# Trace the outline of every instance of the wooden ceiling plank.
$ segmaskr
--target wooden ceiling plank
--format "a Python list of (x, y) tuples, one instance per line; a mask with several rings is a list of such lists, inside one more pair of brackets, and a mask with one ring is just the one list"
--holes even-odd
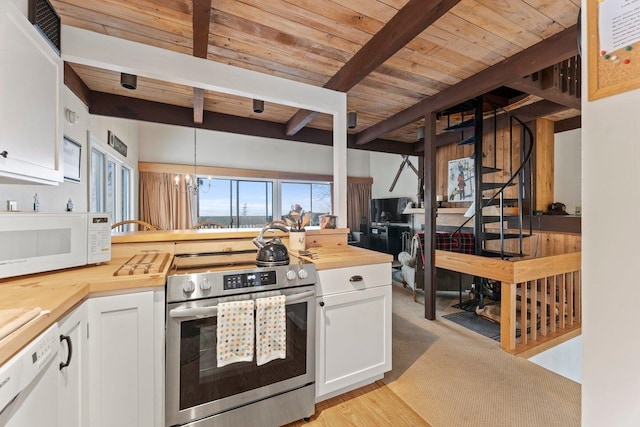
[(357, 145), (365, 144), (370, 141), (393, 130), (408, 124), (423, 116), (425, 111), (439, 111), (478, 96), (547, 66), (554, 64), (577, 54), (577, 46), (576, 39), (577, 27), (573, 26), (539, 43), (440, 92), (436, 95), (422, 101), (359, 133), (356, 138)]
[(528, 0), (512, 0), (506, 1), (484, 0), (475, 0), (485, 7), (503, 16), (525, 30), (537, 34), (545, 39), (561, 31), (567, 27), (562, 26), (552, 18), (545, 15), (530, 5)]
[[(346, 92), (367, 76), (385, 61), (457, 4), (461, 0), (442, 0), (436, 1), (410, 0), (407, 5), (397, 12), (382, 29), (371, 38), (324, 86), (326, 88)], [(309, 120), (296, 113), (293, 118), (288, 121), (286, 127), (287, 136), (295, 135)]]
[[(489, 29), (495, 35), (518, 45), (522, 50), (543, 40), (541, 37), (534, 33), (526, 30), (506, 18), (501, 14), (496, 13), (495, 11), (485, 7), (473, 0), (467, 0), (459, 4), (452, 12), (454, 14), (465, 20), (485, 29)], [(517, 33), (517, 37), (513, 36)]]

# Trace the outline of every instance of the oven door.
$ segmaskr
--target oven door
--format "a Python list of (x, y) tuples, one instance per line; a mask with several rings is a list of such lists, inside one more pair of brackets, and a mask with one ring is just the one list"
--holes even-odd
[[(220, 413), (274, 395), (310, 384), (315, 381), (315, 286), (305, 286), (297, 288), (277, 290), (287, 297), (286, 307), (287, 319), (286, 329), (287, 343), (286, 359), (275, 359), (259, 367), (255, 361), (234, 363), (221, 367), (217, 367), (216, 345), (217, 303), (225, 299), (213, 298), (189, 302), (169, 304), (167, 308), (166, 355), (166, 424), (170, 426), (179, 425)], [(233, 296), (234, 300), (243, 298), (250, 299), (271, 296), (273, 292), (259, 292)]]

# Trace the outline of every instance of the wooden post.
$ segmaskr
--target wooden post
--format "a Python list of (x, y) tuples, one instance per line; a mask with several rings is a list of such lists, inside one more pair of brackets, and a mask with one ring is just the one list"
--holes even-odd
[(554, 122), (544, 119), (537, 119), (535, 123), (534, 173), (535, 193), (533, 198), (534, 202), (534, 210), (546, 211), (548, 206), (555, 201), (554, 198)]
[(435, 320), (436, 305), (435, 278), (435, 243), (436, 221), (437, 210), (436, 203), (436, 113), (430, 112), (425, 117), (424, 160), (424, 201), (425, 205), (424, 244), (425, 257), (424, 270), (425, 314), (425, 318), (431, 320)]
[(500, 346), (507, 351), (514, 350), (516, 346), (516, 294), (517, 284), (502, 282), (501, 287), (500, 327)]

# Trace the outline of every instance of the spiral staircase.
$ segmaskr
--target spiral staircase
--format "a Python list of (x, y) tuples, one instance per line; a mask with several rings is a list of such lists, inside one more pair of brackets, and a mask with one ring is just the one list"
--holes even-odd
[[(449, 235), (454, 240), (463, 227), (469, 227), (468, 223), (472, 221), (475, 235), (475, 255), (505, 259), (525, 256), (523, 249), (524, 238), (532, 234), (531, 225), (526, 231), (523, 226), (524, 215), (531, 217), (533, 213), (533, 204), (530, 199), (533, 192), (532, 155), (534, 147), (534, 135), (530, 128), (515, 116), (499, 107), (487, 102), (481, 96), (442, 114), (450, 114), (463, 111), (473, 111), (473, 117), (445, 129), (449, 132), (461, 132), (461, 139), (458, 145), (473, 145), (474, 170), (471, 179), (476, 190), (470, 217)], [(499, 299), (500, 285), (485, 278), (475, 277), (474, 282), (475, 303), (482, 309), (484, 296), (489, 296), (493, 299)], [(503, 129), (508, 127), (506, 149), (502, 156), (510, 160), (498, 166), (498, 129)], [(485, 133), (484, 125), (489, 119), (492, 129)]]

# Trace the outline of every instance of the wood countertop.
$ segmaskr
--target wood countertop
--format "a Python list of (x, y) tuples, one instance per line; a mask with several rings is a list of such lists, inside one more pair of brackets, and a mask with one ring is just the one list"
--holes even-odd
[[(110, 262), (99, 265), (79, 267), (63, 270), (5, 279), (0, 279), (0, 310), (15, 309), (28, 309), (39, 307), (46, 313), (22, 326), (14, 333), (10, 334), (0, 341), (0, 366), (34, 338), (52, 324), (64, 316), (69, 310), (89, 297), (147, 290), (165, 286), (166, 278), (172, 263), (172, 252), (160, 270), (152, 269), (145, 275), (139, 268), (132, 274), (123, 274), (123, 265), (131, 261), (131, 255), (114, 257)], [(342, 244), (309, 247), (310, 251), (318, 255), (317, 260), (306, 257), (299, 257), (306, 261), (313, 262), (319, 270), (389, 262), (393, 262), (393, 257), (388, 254)], [(135, 238), (129, 236), (126, 241), (151, 243), (161, 234), (146, 232), (140, 241), (140, 233), (130, 233), (139, 235)], [(240, 238), (255, 237), (257, 231), (235, 233), (227, 233), (219, 238)], [(157, 242), (166, 241), (168, 236), (182, 235), (187, 240), (193, 240), (193, 233), (177, 232), (161, 232), (163, 237)], [(211, 239), (212, 234), (217, 235), (216, 230), (210, 230), (215, 233), (195, 233), (196, 235), (209, 234), (203, 239)], [(317, 230), (329, 235), (333, 230)], [(307, 238), (313, 242), (313, 233)], [(202, 236), (194, 240), (202, 240)]]
[(117, 269), (127, 262), (129, 258), (118, 258), (102, 265), (78, 267), (54, 272), (43, 273), (0, 280), (0, 310), (39, 307), (46, 313), (22, 326), (15, 332), (0, 340), (0, 366), (25, 345), (60, 318), (76, 305), (92, 295), (128, 292), (164, 286), (171, 262), (167, 262), (162, 271), (156, 273), (114, 276)]

